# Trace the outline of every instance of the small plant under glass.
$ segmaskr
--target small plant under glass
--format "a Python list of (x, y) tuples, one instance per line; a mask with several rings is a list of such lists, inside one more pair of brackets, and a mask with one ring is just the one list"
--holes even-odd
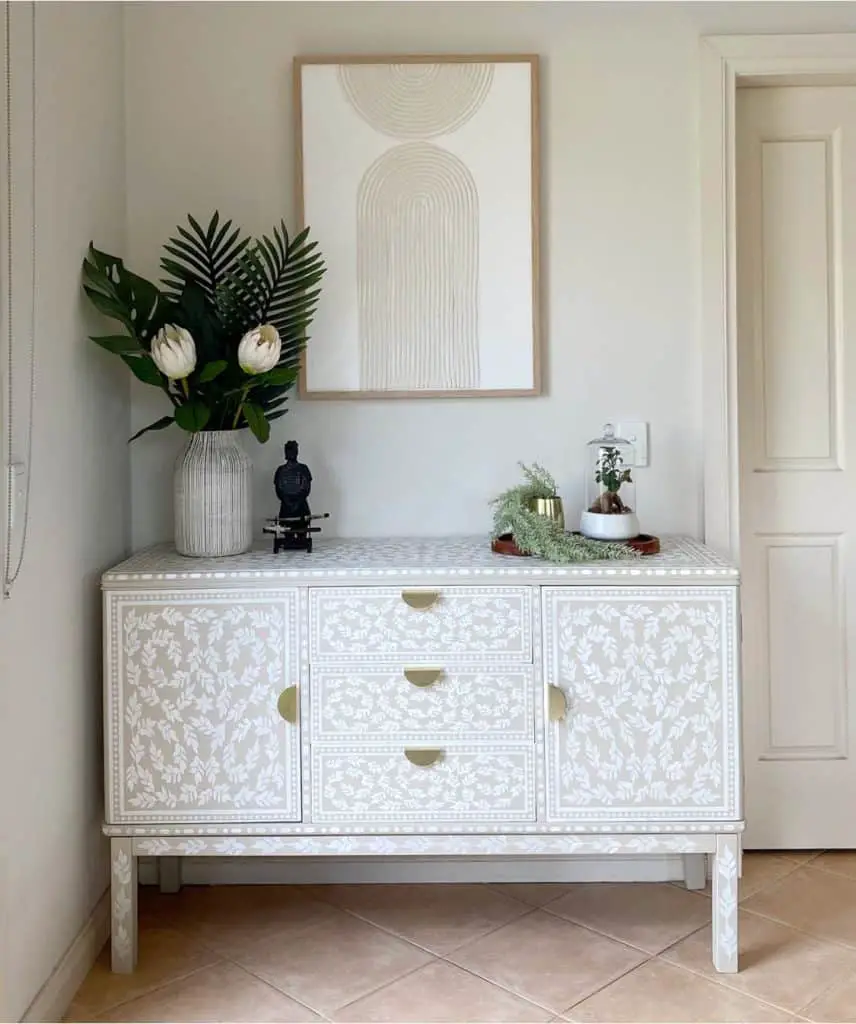
[(635, 489), (631, 468), (635, 463), (635, 450), (630, 442), (616, 436), (613, 425), (605, 424), (602, 436), (588, 443), (589, 463), (586, 486), (586, 507), (581, 516), (581, 532), (588, 538), (607, 541), (629, 540), (639, 536), (640, 530), (635, 508)]

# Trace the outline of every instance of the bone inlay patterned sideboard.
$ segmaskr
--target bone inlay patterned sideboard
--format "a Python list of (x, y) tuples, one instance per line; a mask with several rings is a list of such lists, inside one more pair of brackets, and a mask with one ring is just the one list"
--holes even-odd
[(662, 554), (638, 560), (567, 566), (490, 554), (486, 538), (322, 540), (312, 554), (256, 552), (218, 560), (185, 559), (165, 547), (139, 553), (103, 576), (105, 627), (106, 834), (111, 837), (113, 969), (131, 972), (136, 961), (138, 856), (435, 855), (713, 854), (713, 961), (720, 972), (737, 970), (737, 887), (741, 822), (738, 572), (694, 540), (669, 539)]

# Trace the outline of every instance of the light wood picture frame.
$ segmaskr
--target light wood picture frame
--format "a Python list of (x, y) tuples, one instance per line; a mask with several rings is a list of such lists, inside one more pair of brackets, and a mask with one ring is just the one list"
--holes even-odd
[(304, 56), (293, 59), (297, 225), (308, 224), (325, 257), (327, 271), (298, 382), (298, 395), (305, 399), (355, 399), (536, 396), (541, 394), (539, 82), (539, 57), (529, 54)]

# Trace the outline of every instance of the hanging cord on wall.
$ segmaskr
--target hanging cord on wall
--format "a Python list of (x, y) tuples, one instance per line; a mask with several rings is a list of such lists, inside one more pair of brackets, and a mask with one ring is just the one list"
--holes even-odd
[(7, 274), (6, 291), (7, 313), (6, 319), (7, 373), (7, 453), (7, 504), (5, 529), (3, 597), (8, 598), (23, 566), (28, 535), (31, 483), (33, 472), (32, 462), (35, 395), (36, 238), (36, 3), (31, 1), (31, 137), (30, 170), (31, 181), (30, 316), (27, 350), (29, 370), (29, 389), (26, 431), (26, 451), (24, 501), (18, 512), (22, 522), (20, 545), (16, 555), (12, 550), (12, 535), (16, 500), (13, 472), (13, 433), (15, 422), (15, 391), (14, 380), (16, 347), (15, 342), (15, 319), (13, 305), (13, 277), (14, 235), (12, 98), (13, 94), (11, 0), (5, 0), (5, 79), (6, 151)]

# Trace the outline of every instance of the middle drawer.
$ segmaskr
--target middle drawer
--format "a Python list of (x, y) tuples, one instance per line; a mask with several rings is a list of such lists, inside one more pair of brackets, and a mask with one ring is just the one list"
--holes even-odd
[(398, 663), (382, 663), (369, 666), (339, 665), (312, 666), (310, 675), (311, 735), (313, 743), (329, 741), (395, 742), (508, 741), (532, 742), (534, 738), (534, 669), (528, 665), (498, 666), (485, 665), (445, 668), (421, 666), (405, 667)]

